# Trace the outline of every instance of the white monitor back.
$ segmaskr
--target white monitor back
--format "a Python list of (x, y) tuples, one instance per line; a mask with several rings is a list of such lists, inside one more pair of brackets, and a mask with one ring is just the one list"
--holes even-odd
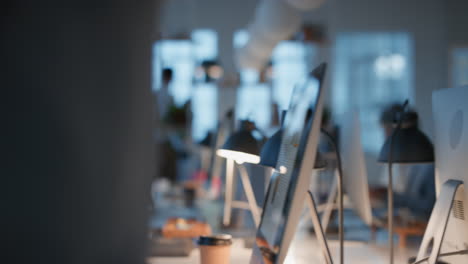
[[(460, 87), (435, 91), (432, 97), (435, 134), (435, 141), (434, 141), (435, 153), (436, 187), (438, 196), (441, 184), (450, 179), (459, 180), (467, 184), (468, 180), (468, 87)], [(468, 248), (468, 207), (467, 198), (468, 192), (464, 192), (462, 187), (455, 197), (454, 205), (452, 209), (445, 236), (442, 246), (441, 252), (449, 252)], [(468, 258), (466, 255), (445, 258), (449, 263), (464, 264), (468, 263)]]
[(293, 92), (290, 105), (285, 119), (281, 145), (277, 164), (270, 180), (266, 197), (264, 202), (261, 222), (257, 230), (256, 242), (254, 246), (252, 257), (250, 261), (251, 264), (266, 264), (272, 262), (279, 264), (284, 262), (291, 242), (296, 230), (300, 216), (303, 210), (316, 155), (322, 114), (324, 89), (322, 85), (327, 64), (321, 64), (310, 74), (305, 82), (295, 88)]
[(343, 184), (344, 190), (348, 195), (353, 207), (360, 218), (369, 226), (372, 224), (372, 211), (369, 190), (367, 173), (364, 155), (361, 140), (361, 132), (359, 120), (359, 115), (357, 111), (350, 111), (343, 115), (343, 120), (341, 121), (340, 138), (340, 148), (343, 171)]

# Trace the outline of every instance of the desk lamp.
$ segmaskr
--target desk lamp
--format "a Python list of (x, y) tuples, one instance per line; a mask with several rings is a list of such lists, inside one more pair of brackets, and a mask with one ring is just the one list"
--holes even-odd
[[(218, 156), (226, 158), (227, 162), (226, 171), (227, 169), (226, 180), (225, 207), (224, 210), (223, 224), (227, 226), (230, 222), (231, 208), (249, 209), (251, 212), (257, 227), (259, 226), (261, 214), (256, 201), (255, 197), (247, 171), (243, 163), (247, 163), (258, 164), (260, 161), (260, 147), (258, 141), (253, 136), (251, 132), (256, 129), (254, 123), (245, 120), (241, 122), (241, 129), (230, 136), (222, 147), (216, 151)], [(234, 176), (233, 173), (235, 163), (239, 170), (243, 187), (247, 198), (247, 203), (240, 201), (233, 201), (232, 194), (234, 184), (233, 181)]]
[(390, 137), (387, 138), (381, 150), (378, 161), (384, 163), (388, 163), (389, 180), (388, 191), (388, 220), (389, 236), (390, 264), (393, 264), (394, 260), (393, 239), (393, 192), (392, 169), (392, 164), (395, 163), (405, 164), (418, 163), (429, 163), (434, 162), (434, 149), (432, 144), (426, 135), (418, 129), (418, 117), (415, 112), (405, 110), (408, 104), (408, 100), (406, 100), (402, 109), (396, 115), (394, 121), (396, 125)]
[(254, 123), (246, 120), (241, 121), (241, 126), (240, 130), (236, 132), (228, 138), (224, 145), (216, 151), (218, 156), (223, 157), (227, 159), (231, 159), (235, 161), (239, 164), (246, 162), (254, 164), (258, 164), (260, 161), (259, 152), (260, 154), (260, 147), (258, 141), (252, 136), (252, 131), (256, 129)]

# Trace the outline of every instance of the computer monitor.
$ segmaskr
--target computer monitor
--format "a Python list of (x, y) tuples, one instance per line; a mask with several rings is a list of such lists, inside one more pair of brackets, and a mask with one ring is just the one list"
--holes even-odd
[(320, 64), (308, 77), (304, 82), (296, 87), (293, 92), (289, 109), (284, 122), (284, 130), (277, 165), (272, 175), (263, 207), (263, 213), (256, 237), (256, 241), (250, 263), (254, 264), (265, 263), (283, 263), (300, 218), (304, 205), (317, 150), (321, 122), (323, 99), (323, 89), (322, 85), (326, 68), (326, 64)]
[(343, 171), (343, 187), (345, 192), (348, 196), (353, 207), (360, 218), (368, 225), (372, 225), (372, 211), (370, 199), (367, 172), (364, 155), (361, 142), (361, 136), (359, 114), (357, 111), (349, 111), (343, 115), (343, 118), (340, 123), (341, 124), (340, 135), (340, 148)]
[[(434, 143), (435, 151), (436, 189), (439, 192), (443, 183), (451, 179), (462, 181), (464, 184), (468, 183), (468, 86), (463, 87), (439, 90), (434, 92), (432, 97), (435, 134), (435, 139)], [(464, 191), (464, 187), (460, 187), (455, 196), (444, 239), (442, 243), (441, 253), (468, 249), (468, 208), (464, 209), (468, 204), (468, 192)], [(453, 264), (457, 264), (468, 263), (468, 255), (455, 255), (457, 256), (444, 257), (440, 260), (445, 260)], [(440, 192), (437, 199), (440, 199)]]

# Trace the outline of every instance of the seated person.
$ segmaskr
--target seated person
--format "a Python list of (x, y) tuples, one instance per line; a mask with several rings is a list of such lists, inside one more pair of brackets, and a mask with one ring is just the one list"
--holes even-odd
[[(394, 213), (398, 218), (404, 222), (413, 222), (411, 221), (427, 222), (432, 211), (435, 201), (435, 176), (433, 164), (419, 164), (403, 165), (393, 164), (394, 178)], [(402, 105), (393, 105), (383, 111), (381, 115), (380, 121), (386, 136), (390, 136), (393, 131), (393, 121), (396, 113), (403, 110)], [(387, 186), (370, 190), (371, 198), (387, 205)], [(376, 211), (377, 217), (383, 217), (387, 215), (386, 209), (381, 208)], [(388, 181), (388, 167), (384, 166), (384, 175), (382, 175), (382, 180)], [(411, 111), (414, 121), (418, 126), (418, 116), (416, 112)]]
[[(434, 168), (433, 164), (416, 164), (414, 165), (409, 165), (408, 175), (405, 188), (403, 192), (394, 192), (393, 198), (394, 202), (395, 215), (403, 221), (413, 221), (426, 222), (428, 221), (435, 202), (435, 181)], [(386, 191), (384, 199), (387, 203)]]

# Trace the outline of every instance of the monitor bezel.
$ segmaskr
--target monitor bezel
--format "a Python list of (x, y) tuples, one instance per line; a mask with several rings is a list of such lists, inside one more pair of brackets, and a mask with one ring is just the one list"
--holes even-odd
[[(325, 90), (324, 81), (327, 64), (322, 63), (309, 74), (308, 79), (313, 78), (319, 82), (319, 87), (316, 100), (309, 108), (314, 107), (313, 114), (308, 120), (304, 128), (304, 132), (301, 136), (300, 144), (297, 153), (294, 167), (291, 178), (291, 183), (286, 195), (286, 199), (291, 201), (285, 204), (283, 211), (285, 215), (284, 229), (279, 240), (279, 245), (270, 245), (273, 246), (280, 246), (275, 258), (275, 263), (283, 263), (286, 257), (290, 244), (295, 233), (298, 222), (304, 206), (308, 188), (310, 183), (310, 178), (314, 165), (318, 144), (322, 115), (323, 103)], [(263, 223), (266, 210), (267, 202), (263, 206), (262, 217), (256, 235), (257, 238), (261, 233), (260, 229)], [(273, 181), (270, 181), (264, 201), (268, 201), (272, 191), (273, 185)], [(256, 245), (254, 245), (254, 250), (251, 260), (253, 261), (257, 250), (257, 254), (260, 253)]]

